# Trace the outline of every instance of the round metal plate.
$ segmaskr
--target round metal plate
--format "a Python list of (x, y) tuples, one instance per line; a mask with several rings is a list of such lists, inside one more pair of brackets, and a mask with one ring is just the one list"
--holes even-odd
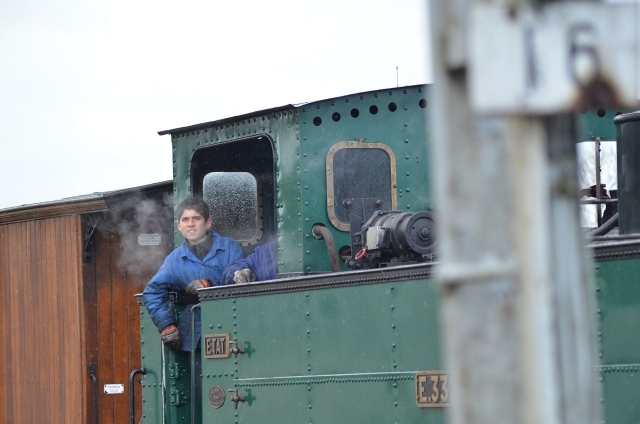
[(208, 398), (210, 405), (214, 408), (220, 408), (224, 404), (225, 400), (225, 392), (222, 388), (218, 386), (213, 386), (209, 392)]

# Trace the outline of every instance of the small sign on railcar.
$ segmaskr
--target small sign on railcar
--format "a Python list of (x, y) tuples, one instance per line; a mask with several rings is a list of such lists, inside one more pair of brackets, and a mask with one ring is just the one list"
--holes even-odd
[(418, 407), (423, 408), (444, 407), (449, 405), (448, 373), (441, 371), (427, 371), (425, 372), (418, 372), (415, 377), (416, 397), (416, 402)]
[(154, 234), (139, 234), (138, 237), (138, 244), (142, 246), (160, 245), (161, 243), (161, 234), (157, 233), (152, 233)]
[(122, 384), (105, 384), (104, 387), (104, 393), (107, 394), (123, 394), (124, 392), (124, 385)]

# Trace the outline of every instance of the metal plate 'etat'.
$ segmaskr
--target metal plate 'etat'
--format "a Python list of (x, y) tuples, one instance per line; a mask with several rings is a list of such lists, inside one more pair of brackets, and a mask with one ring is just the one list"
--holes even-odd
[(218, 386), (215, 386), (210, 389), (208, 397), (209, 402), (212, 407), (217, 409), (224, 405), (225, 399), (225, 390)]
[(448, 374), (442, 371), (430, 371), (428, 372), (418, 372), (415, 377), (416, 391), (416, 402), (418, 407), (422, 408), (443, 407), (448, 406), (449, 401), (448, 382)]
[(229, 358), (229, 334), (215, 334), (213, 335), (206, 335), (203, 337), (204, 343), (204, 357), (207, 359), (212, 359)]

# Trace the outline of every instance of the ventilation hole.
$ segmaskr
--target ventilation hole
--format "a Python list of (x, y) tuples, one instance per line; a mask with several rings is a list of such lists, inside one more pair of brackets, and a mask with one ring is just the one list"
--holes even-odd
[(350, 246), (344, 245), (338, 250), (338, 254), (340, 258), (343, 262), (350, 258), (352, 253), (351, 248)]
[(392, 103), (389, 103), (388, 107), (389, 111), (394, 112), (397, 110), (397, 106), (394, 102), (390, 102)]
[(369, 108), (369, 112), (373, 115), (377, 114), (378, 110), (377, 106), (373, 105)]
[(353, 109), (352, 109), (350, 113), (353, 118), (357, 118), (359, 115), (359, 110), (355, 108)]
[(322, 119), (319, 117), (315, 117), (313, 120), (314, 125), (316, 126), (320, 126), (322, 123)]
[(332, 115), (332, 119), (335, 123), (336, 122), (340, 121), (341, 117), (341, 116), (338, 112), (334, 112)]
[(419, 106), (422, 108), (426, 108), (427, 106), (427, 101), (425, 99), (421, 99), (419, 102)]
[(603, 117), (606, 115), (606, 110), (603, 108), (599, 108), (597, 111), (597, 115), (602, 118)]

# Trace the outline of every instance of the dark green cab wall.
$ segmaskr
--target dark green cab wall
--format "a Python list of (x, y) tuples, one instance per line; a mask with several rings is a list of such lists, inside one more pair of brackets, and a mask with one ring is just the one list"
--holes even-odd
[[(323, 242), (314, 239), (311, 235), (311, 227), (316, 223), (322, 223), (332, 231), (338, 247), (351, 244), (349, 233), (338, 230), (329, 222), (326, 197), (327, 187), (325, 167), (327, 153), (330, 147), (339, 142), (361, 140), (365, 143), (382, 143), (390, 147), (396, 158), (398, 209), (410, 212), (425, 211), (431, 204), (431, 190), (429, 182), (429, 158), (427, 152), (427, 112), (426, 86), (415, 86), (353, 95), (306, 105), (300, 109), (300, 129), (301, 205), (303, 218), (302, 227), (303, 272), (329, 271), (329, 259)], [(378, 171), (372, 167), (372, 174)], [(296, 199), (289, 198), (290, 203)]]
[[(327, 183), (325, 173), (326, 157), (330, 147), (339, 142), (360, 140), (366, 143), (384, 143), (396, 154), (398, 210), (413, 212), (428, 210), (431, 205), (431, 190), (429, 180), (429, 159), (427, 149), (427, 86), (412, 86), (357, 94), (311, 103), (300, 106), (254, 114), (201, 129), (172, 135), (174, 192), (175, 206), (192, 192), (189, 172), (191, 159), (197, 149), (221, 143), (262, 135), (266, 135), (273, 140), (275, 152), (276, 210), (279, 273), (306, 273), (330, 270), (329, 259), (324, 242), (316, 240), (311, 234), (311, 226), (320, 222), (331, 230), (338, 247), (351, 245), (349, 233), (337, 230), (330, 222), (327, 213)], [(182, 242), (180, 234), (176, 232), (176, 245)]]
[(598, 369), (603, 392), (601, 400), (604, 411), (604, 423), (633, 423), (640, 422), (640, 286), (637, 279), (640, 274), (640, 258), (633, 258), (600, 262), (596, 264), (598, 337), (599, 355), (601, 363)]

